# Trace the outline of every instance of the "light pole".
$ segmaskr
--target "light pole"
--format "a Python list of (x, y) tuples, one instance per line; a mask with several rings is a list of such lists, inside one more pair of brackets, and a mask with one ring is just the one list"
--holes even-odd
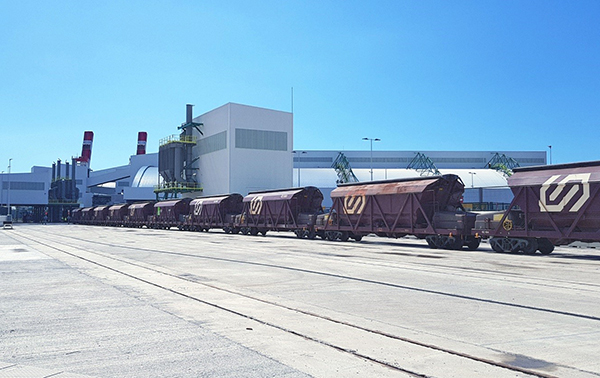
[(7, 221), (11, 221), (12, 219), (12, 213), (10, 205), (10, 180), (11, 166), (12, 158), (9, 158), (8, 172), (7, 179), (8, 184), (7, 193), (7, 208), (8, 214)]
[(552, 146), (550, 145), (548, 146), (549, 150), (549, 164), (552, 165)]
[(471, 188), (474, 188), (474, 175), (477, 173), (475, 172), (468, 172), (471, 176)]
[[(300, 187), (300, 168), (299, 164), (298, 165), (298, 178), (297, 187)], [(291, 151), (295, 154), (305, 154), (308, 152), (304, 151)], [(298, 163), (299, 163), (300, 163), (300, 159), (298, 157)]]
[(364, 140), (370, 141), (370, 167), (371, 181), (373, 181), (373, 154), (372, 156), (373, 148), (373, 141), (381, 141), (381, 139), (377, 138), (369, 138), (365, 137), (361, 139)]
[(0, 188), (0, 207), (2, 206), (3, 202), (3, 194), (4, 186), (3, 188), (4, 176), (4, 172), (6, 171), (1, 171), (0, 176), (2, 180), (1, 179)]

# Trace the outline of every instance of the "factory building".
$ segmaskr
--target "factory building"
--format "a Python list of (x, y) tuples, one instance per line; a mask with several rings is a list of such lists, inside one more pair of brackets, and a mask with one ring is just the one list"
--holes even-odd
[(252, 191), (291, 187), (293, 170), (292, 149), (293, 144), (292, 113), (231, 103), (229, 103), (193, 119), (202, 126), (203, 136), (195, 129), (194, 134), (198, 139), (198, 143), (193, 149), (193, 155), (198, 157), (197, 170), (204, 195), (213, 195), (227, 193), (237, 193), (246, 194)]
[[(324, 206), (329, 206), (329, 193), (336, 187), (339, 177), (332, 165), (341, 152), (336, 150), (314, 151), (293, 150), (293, 118), (292, 113), (232, 103), (227, 104), (196, 117), (192, 117), (192, 107), (188, 106), (185, 121), (179, 128), (180, 134), (162, 138), (158, 153), (146, 153), (146, 132), (139, 132), (137, 150), (132, 142), (132, 155), (126, 165), (94, 171), (91, 167), (93, 132), (85, 131), (81, 157), (72, 159), (69, 163), (54, 162), (51, 167), (35, 166), (27, 173), (0, 174), (0, 214), (5, 213), (9, 194), (11, 205), (35, 209), (35, 219), (39, 221), (42, 214), (50, 212), (50, 221), (62, 220), (65, 209), (117, 203), (155, 200), (161, 188), (168, 188), (173, 182), (186, 187), (189, 191), (174, 191), (179, 196), (206, 196), (237, 192), (244, 195), (253, 191), (313, 185), (322, 189), (325, 199)], [(440, 173), (457, 173), (466, 185), (465, 203), (473, 208), (491, 208), (487, 204), (507, 204), (513, 197), (506, 185), (506, 177), (503, 173), (489, 168), (492, 158), (499, 155), (513, 159), (521, 166), (546, 165), (546, 153), (542, 151), (379, 151), (363, 150), (359, 151), (343, 151), (352, 170), (360, 181), (380, 180), (418, 176), (430, 173), (421, 171), (414, 164), (417, 156), (426, 157)]]

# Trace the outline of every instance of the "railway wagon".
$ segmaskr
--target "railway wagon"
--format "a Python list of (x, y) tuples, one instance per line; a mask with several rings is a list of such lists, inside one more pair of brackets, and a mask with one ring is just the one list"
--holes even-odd
[(211, 228), (221, 228), (227, 233), (237, 233), (241, 230), (235, 225), (235, 217), (243, 212), (243, 195), (236, 193), (233, 194), (196, 198), (189, 203), (189, 213), (183, 225), (183, 230), (203, 231), (207, 231)]
[(189, 203), (191, 202), (191, 198), (183, 198), (158, 202), (154, 204), (154, 216), (152, 217), (152, 221), (149, 226), (152, 228), (167, 229), (174, 227), (182, 228), (186, 217), (189, 213)]
[(93, 211), (93, 215), (92, 224), (101, 225), (105, 225), (107, 224), (109, 208), (110, 206), (106, 205), (104, 206), (99, 206), (95, 207)]
[(459, 249), (466, 245), (471, 249), (477, 249), (481, 240), (470, 234), (475, 222), (476, 214), (468, 213), (462, 208), (461, 199), (464, 192), (464, 184), (456, 174), (438, 176), (391, 180), (363, 183), (342, 184), (331, 192), (333, 204), (329, 213), (319, 217), (316, 228), (318, 235), (329, 240), (340, 240), (345, 241), (352, 238), (359, 242), (363, 236), (372, 233), (385, 237), (402, 237), (406, 235), (414, 235), (420, 238), (425, 238), (429, 246), (433, 248)]
[(76, 208), (71, 211), (71, 222), (75, 224), (80, 223), (81, 221), (82, 213), (82, 209), (80, 208)]
[(259, 233), (266, 235), (267, 231), (294, 231), (298, 237), (305, 237), (314, 238), (314, 227), (317, 216), (322, 210), (323, 194), (319, 189), (313, 186), (270, 191), (252, 192), (243, 198), (243, 212), (236, 219), (236, 225), (243, 234), (257, 235)]
[(107, 224), (111, 226), (122, 226), (128, 213), (129, 204), (125, 203), (126, 204), (119, 204), (113, 205), (108, 208), (108, 213)]
[(482, 234), (491, 236), (490, 245), (496, 252), (517, 252), (534, 253), (538, 251), (543, 254), (550, 254), (555, 246), (568, 244), (574, 241), (595, 242), (600, 241), (600, 161), (522, 168), (515, 169), (514, 174), (507, 180), (514, 196), (507, 212), (478, 217), (476, 224), (476, 231)]
[(89, 207), (81, 209), (81, 214), (80, 223), (83, 224), (95, 224), (93, 223), (94, 217), (94, 207)]
[(154, 200), (149, 202), (143, 202), (131, 204), (128, 208), (128, 214), (124, 220), (124, 226), (129, 227), (141, 228), (145, 226), (148, 227), (152, 219), (154, 212)]

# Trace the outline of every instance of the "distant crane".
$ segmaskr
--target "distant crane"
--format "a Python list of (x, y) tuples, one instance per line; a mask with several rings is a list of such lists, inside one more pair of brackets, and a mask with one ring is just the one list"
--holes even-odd
[(487, 168), (494, 169), (499, 172), (500, 172), (507, 177), (510, 177), (513, 173), (513, 169), (520, 166), (518, 162), (514, 159), (503, 154), (495, 153), (495, 154), (486, 165)]
[(334, 168), (337, 174), (338, 178), (336, 181), (338, 184), (345, 183), (357, 182), (359, 181), (353, 172), (351, 167), (345, 155), (341, 151), (334, 161), (331, 167)]
[(408, 164), (407, 169), (413, 169), (419, 172), (420, 176), (442, 175), (438, 169), (433, 162), (429, 157), (422, 153), (418, 152), (411, 162)]

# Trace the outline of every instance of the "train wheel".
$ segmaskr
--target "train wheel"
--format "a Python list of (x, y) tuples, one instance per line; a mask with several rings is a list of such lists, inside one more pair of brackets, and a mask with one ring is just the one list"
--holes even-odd
[(551, 253), (552, 253), (554, 249), (554, 245), (548, 239), (544, 238), (540, 238), (539, 240), (538, 238), (538, 249), (542, 255), (547, 255)]
[(523, 248), (523, 252), (527, 254), (535, 254), (535, 253), (538, 248), (538, 243), (537, 239), (527, 239), (527, 245)]
[(503, 253), (505, 251), (502, 249), (502, 245), (499, 243), (499, 239), (497, 238), (493, 238), (489, 240), (490, 245), (494, 251), (499, 253)]
[(340, 240), (343, 242), (347, 242), (349, 240), (349, 236), (350, 237), (348, 232), (346, 231), (342, 232), (341, 231)]
[(436, 244), (435, 237), (432, 235), (427, 235), (425, 238), (426, 241), (428, 245), (431, 249), (437, 249), (438, 247), (437, 242)]
[(231, 233), (231, 228), (227, 226), (222, 228), (224, 229), (223, 230), (226, 234)]
[(261, 236), (266, 236), (268, 230), (262, 230), (259, 232), (263, 235)]
[(298, 230), (300, 229), (294, 231), (294, 232), (297, 237), (298, 238), (302, 238), (304, 237), (304, 233), (303, 230)]
[(251, 228), (250, 229), (250, 235), (254, 236), (258, 235), (258, 231), (259, 232), (257, 228), (253, 227)]
[(314, 240), (316, 237), (316, 231), (312, 230), (311, 229), (308, 233), (307, 238), (311, 240)]
[(463, 246), (463, 241), (461, 238), (457, 237), (449, 237), (448, 239), (447, 248), (453, 250), (461, 250)]
[(360, 242), (362, 240), (363, 236), (361, 235), (355, 235), (352, 237), (356, 242)]
[(477, 250), (480, 245), (481, 241), (481, 239), (479, 238), (471, 238), (466, 241), (466, 245), (468, 249), (472, 251)]

